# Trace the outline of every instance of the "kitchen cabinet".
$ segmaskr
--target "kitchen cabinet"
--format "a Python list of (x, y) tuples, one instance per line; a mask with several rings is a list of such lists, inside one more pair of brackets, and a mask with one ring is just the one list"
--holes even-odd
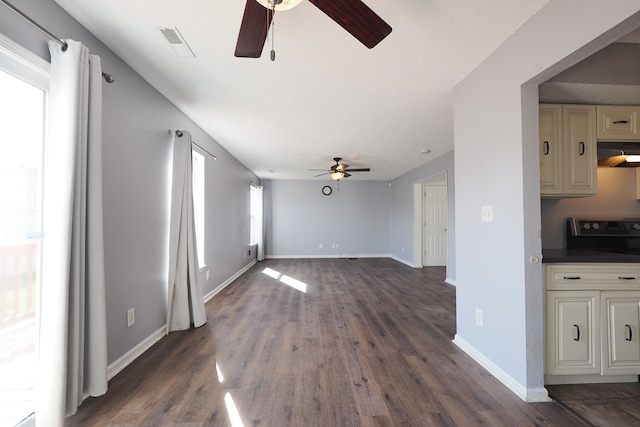
[(640, 372), (640, 341), (639, 337), (640, 319), (640, 292), (601, 292), (603, 315), (606, 321), (603, 325), (606, 332), (604, 336), (608, 353), (604, 359), (603, 374), (634, 374)]
[(625, 106), (606, 105), (602, 106), (597, 106), (597, 139), (604, 141), (640, 141), (640, 131), (638, 127), (638, 122), (640, 114), (640, 106)]
[(539, 132), (540, 138), (540, 168), (541, 196), (550, 198), (579, 197), (595, 195), (597, 191), (597, 184), (596, 107), (591, 105), (547, 104), (540, 104)]
[(637, 379), (640, 372), (640, 264), (628, 263), (615, 263), (591, 264), (578, 263), (574, 264), (545, 264), (545, 377), (546, 383), (601, 382), (604, 377), (609, 381)]
[(541, 194), (561, 194), (563, 190), (562, 186), (561, 171), (561, 161), (562, 157), (560, 152), (562, 140), (562, 109), (561, 105), (553, 104), (541, 104), (539, 108), (539, 126), (540, 148), (540, 184)]
[(546, 373), (553, 375), (591, 374), (599, 374), (601, 363), (600, 339), (599, 328), (599, 293), (595, 291), (548, 291), (547, 296), (547, 358)]

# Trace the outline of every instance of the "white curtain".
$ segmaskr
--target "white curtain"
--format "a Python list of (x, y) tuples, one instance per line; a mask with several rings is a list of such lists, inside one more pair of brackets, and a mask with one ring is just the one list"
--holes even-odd
[(255, 223), (256, 231), (257, 248), (257, 252), (256, 256), (258, 261), (264, 261), (264, 243), (263, 224), (264, 220), (263, 209), (263, 186), (256, 186), (256, 219)]
[(206, 323), (206, 317), (203, 294), (198, 278), (199, 272), (196, 244), (193, 195), (191, 137), (187, 131), (175, 131), (173, 141), (173, 162), (169, 248), (168, 309), (167, 332), (201, 326)]
[(85, 396), (101, 396), (107, 389), (106, 309), (105, 302), (102, 194), (102, 75), (100, 58), (89, 54), (87, 48), (78, 42), (67, 40), (68, 49), (63, 52), (59, 43), (51, 42), (49, 48), (51, 55), (51, 75), (48, 137), (45, 155), (43, 271), (40, 311), (38, 393), (36, 404), (36, 420), (38, 425), (63, 426), (65, 415), (74, 414)]

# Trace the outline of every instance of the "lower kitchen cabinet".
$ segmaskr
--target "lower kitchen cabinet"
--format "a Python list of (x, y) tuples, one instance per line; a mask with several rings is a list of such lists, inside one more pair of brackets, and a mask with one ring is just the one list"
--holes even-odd
[(545, 306), (545, 371), (547, 383), (600, 382), (605, 378), (609, 381), (629, 377), (637, 382), (640, 371), (640, 264), (546, 264), (545, 269), (545, 287), (546, 291)]
[(635, 374), (640, 372), (640, 292), (608, 292), (601, 293), (603, 313), (602, 314), (606, 321), (603, 327), (607, 329), (605, 334), (607, 352), (603, 366), (603, 374)]
[(547, 361), (546, 370), (548, 375), (600, 374), (601, 360), (599, 325), (599, 292), (589, 291), (548, 291), (547, 296)]

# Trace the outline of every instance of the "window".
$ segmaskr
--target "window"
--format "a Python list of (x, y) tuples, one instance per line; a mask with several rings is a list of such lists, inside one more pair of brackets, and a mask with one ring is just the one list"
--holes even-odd
[(199, 266), (200, 269), (206, 267), (204, 247), (205, 211), (205, 156), (195, 150), (192, 150), (192, 169), (193, 191), (195, 225), (196, 243)]
[(252, 184), (250, 187), (250, 244), (252, 245), (258, 243), (258, 235), (260, 228), (258, 222), (262, 220), (262, 209), (259, 188)]
[(0, 127), (3, 133), (0, 143), (0, 378), (0, 395), (6, 398), (0, 398), (0, 425), (14, 425), (35, 412), (35, 389), (38, 354), (38, 310), (41, 273), (43, 167), (47, 97), (49, 82), (49, 64), (0, 34)]

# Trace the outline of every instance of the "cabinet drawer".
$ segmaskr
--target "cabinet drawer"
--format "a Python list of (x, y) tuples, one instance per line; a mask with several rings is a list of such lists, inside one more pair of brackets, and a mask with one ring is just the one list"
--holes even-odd
[(545, 267), (545, 282), (548, 290), (602, 290), (606, 289), (611, 290), (640, 290), (640, 265), (624, 263), (614, 264), (606, 263), (608, 264), (547, 264)]
[(636, 106), (597, 106), (597, 140), (613, 141), (620, 140), (640, 140), (640, 135), (638, 128), (638, 117), (640, 114), (640, 107)]

